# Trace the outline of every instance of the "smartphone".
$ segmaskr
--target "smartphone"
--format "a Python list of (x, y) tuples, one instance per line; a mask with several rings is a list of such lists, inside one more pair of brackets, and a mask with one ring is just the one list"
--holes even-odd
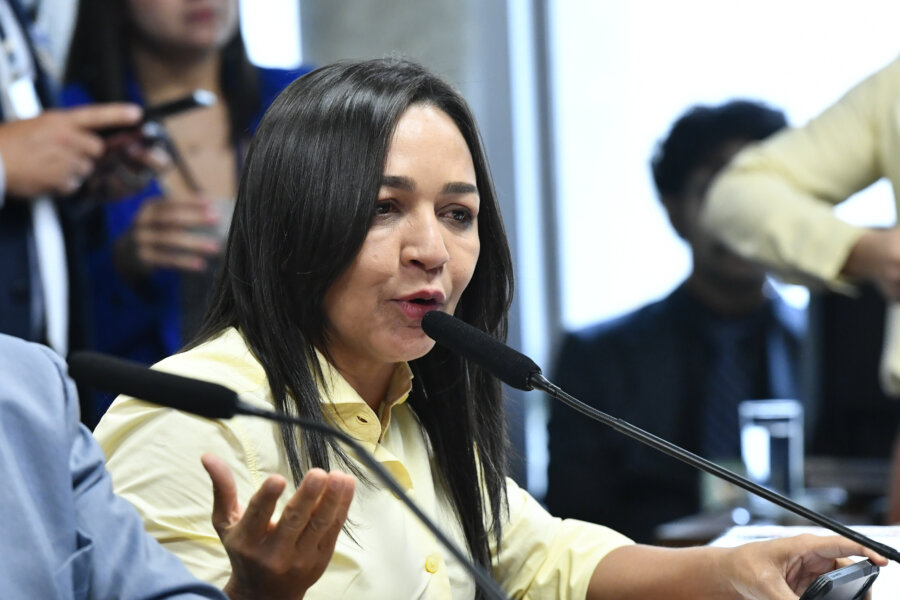
[(202, 89), (197, 89), (188, 95), (171, 101), (145, 108), (143, 119), (144, 122), (157, 121), (183, 111), (196, 108), (213, 106), (217, 100), (216, 96), (213, 92)]
[(800, 598), (800, 600), (857, 600), (862, 599), (873, 583), (879, 573), (879, 567), (868, 560), (863, 560), (853, 564), (821, 575), (810, 585)]
[(136, 125), (125, 127), (116, 127), (104, 129), (98, 133), (107, 138), (126, 131), (133, 132), (143, 132), (146, 137), (154, 138), (160, 126), (158, 122), (165, 118), (190, 109), (213, 106), (218, 99), (213, 92), (202, 89), (196, 89), (192, 93), (177, 99), (144, 108), (142, 121)]

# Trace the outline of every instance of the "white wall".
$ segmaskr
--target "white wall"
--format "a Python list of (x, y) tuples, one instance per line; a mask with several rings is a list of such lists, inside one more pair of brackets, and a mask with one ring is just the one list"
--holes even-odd
[(242, 31), (250, 60), (255, 64), (268, 67), (291, 68), (298, 66), (301, 62), (301, 21), (299, 0), (240, 0), (240, 14)]

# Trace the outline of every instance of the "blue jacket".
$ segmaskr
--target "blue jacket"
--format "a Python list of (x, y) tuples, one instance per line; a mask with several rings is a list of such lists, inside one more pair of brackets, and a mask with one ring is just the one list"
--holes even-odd
[[(142, 204), (150, 199), (162, 195), (159, 183), (153, 180), (139, 193), (101, 206), (91, 227), (91, 247), (85, 252), (93, 321), (92, 341), (96, 350), (145, 363), (152, 363), (179, 350), (185, 341), (181, 339), (180, 276), (175, 270), (158, 270), (138, 291), (126, 283), (113, 265), (113, 244), (130, 226)], [(249, 130), (254, 131), (265, 109), (284, 87), (306, 71), (302, 70), (281, 70), (258, 68), (261, 110), (250, 125)], [(93, 100), (83, 86), (70, 84), (62, 93), (62, 100), (66, 107), (88, 103)], [(142, 104), (142, 94), (135, 81), (131, 80), (127, 87), (127, 100)]]

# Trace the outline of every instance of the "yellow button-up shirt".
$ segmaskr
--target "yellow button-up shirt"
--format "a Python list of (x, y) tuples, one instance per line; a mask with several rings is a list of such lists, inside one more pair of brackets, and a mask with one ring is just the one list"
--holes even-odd
[[(212, 485), (199, 460), (203, 452), (213, 452), (227, 461), (235, 475), (239, 500), (244, 505), (268, 475), (276, 472), (292, 480), (278, 425), (258, 418), (238, 417), (228, 420), (210, 420), (120, 397), (115, 401), (94, 432), (106, 453), (116, 492), (135, 504), (149, 532), (200, 578), (223, 587), (230, 573), (229, 560), (211, 524)], [(324, 576), (307, 592), (307, 599), (362, 598), (394, 600), (412, 598), (474, 598), (475, 587), (465, 570), (399, 500), (376, 483), (371, 486), (357, 485), (348, 520), (353, 539), (343, 532)], [(631, 541), (606, 527), (552, 517), (526, 492), (509, 479), (507, 488), (511, 513), (503, 525), (502, 547), (494, 553), (493, 575), (507, 593), (516, 598), (584, 598), (593, 568), (609, 551)], [(325, 375), (323, 407), (348, 434), (362, 442), (396, 478), (415, 502), (464, 550), (465, 538), (448, 500), (435, 483), (427, 440), (411, 407), (405, 401), (412, 385), (408, 365), (398, 364), (382, 414), (378, 416), (327, 361), (321, 360)], [(272, 410), (273, 404), (264, 371), (236, 330), (230, 330), (198, 348), (163, 360), (156, 368), (226, 385), (249, 402)], [(284, 494), (276, 510), (279, 515), (290, 494)]]

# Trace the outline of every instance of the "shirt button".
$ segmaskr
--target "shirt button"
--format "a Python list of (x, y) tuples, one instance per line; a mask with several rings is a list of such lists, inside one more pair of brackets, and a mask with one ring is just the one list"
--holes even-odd
[(439, 558), (436, 554), (432, 554), (426, 558), (425, 564), (425, 568), (427, 572), (432, 574), (438, 572), (440, 564)]

